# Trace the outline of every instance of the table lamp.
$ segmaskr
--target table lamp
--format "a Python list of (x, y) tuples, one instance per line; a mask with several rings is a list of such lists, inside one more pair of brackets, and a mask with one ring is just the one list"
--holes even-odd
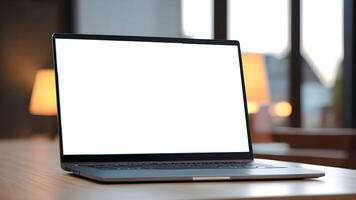
[(251, 53), (243, 53), (242, 56), (244, 75), (246, 91), (247, 95), (248, 105), (248, 113), (258, 113), (260, 105), (267, 104), (269, 101), (269, 89), (267, 77), (264, 64), (264, 60), (263, 55), (259, 54)]
[(243, 53), (242, 58), (244, 74), (246, 93), (247, 94), (248, 108), (250, 127), (252, 138), (254, 142), (269, 140), (263, 138), (265, 137), (261, 135), (257, 135), (255, 130), (256, 126), (255, 121), (255, 114), (259, 112), (260, 105), (266, 105), (269, 101), (269, 89), (267, 76), (265, 68), (263, 55), (254, 53)]
[[(54, 74), (54, 70), (50, 69), (40, 69), (36, 74), (31, 97), (29, 109), (30, 113), (34, 115), (43, 116), (57, 116), (56, 97), (55, 78)], [(54, 138), (56, 134), (56, 122), (54, 119), (53, 125), (53, 129), (50, 137)]]

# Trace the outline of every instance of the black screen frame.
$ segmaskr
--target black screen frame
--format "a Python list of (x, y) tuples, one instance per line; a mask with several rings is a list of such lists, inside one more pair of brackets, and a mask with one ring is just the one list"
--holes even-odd
[[(195, 160), (253, 160), (253, 153), (249, 125), (248, 120), (247, 103), (243, 71), (243, 67), (241, 55), (240, 44), (238, 40), (220, 40), (198, 39), (179, 38), (159, 37), (126, 36), (102, 35), (77, 34), (61, 33), (54, 33), (52, 36), (52, 42), (53, 58), (55, 73), (57, 108), (57, 118), (59, 138), (60, 154), (60, 159), (61, 163), (72, 162), (107, 162), (148, 161), (172, 161)], [(211, 153), (172, 153), (166, 154), (162, 153), (156, 154), (104, 154), (82, 155), (64, 155), (63, 152), (62, 127), (61, 122), (61, 115), (60, 98), (57, 59), (56, 52), (56, 39), (73, 39), (96, 40), (134, 41), (151, 42), (179, 43), (221, 45), (232, 45), (236, 46), (239, 59), (241, 80), (245, 114), (245, 119), (248, 137), (249, 152), (233, 152)]]

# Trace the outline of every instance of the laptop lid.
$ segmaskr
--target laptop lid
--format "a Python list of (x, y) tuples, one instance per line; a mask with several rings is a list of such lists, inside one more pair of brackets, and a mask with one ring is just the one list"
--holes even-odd
[(53, 34), (53, 46), (57, 93), (58, 122), (60, 141), (61, 162), (140, 161), (214, 160), (244, 159), (253, 159), (249, 129), (239, 41), (146, 37), (89, 35), (69, 34)]

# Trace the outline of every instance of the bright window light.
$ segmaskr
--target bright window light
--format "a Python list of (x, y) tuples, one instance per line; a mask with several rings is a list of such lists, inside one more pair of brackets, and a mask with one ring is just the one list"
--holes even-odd
[(289, 0), (230, 0), (228, 3), (228, 35), (229, 39), (235, 39), (240, 41), (242, 51), (246, 52), (265, 53), (280, 55), (285, 55), (289, 49), (289, 23), (290, 17)]
[(334, 85), (338, 68), (341, 64), (343, 57), (343, 0), (319, 0), (307, 1), (303, 0), (301, 6), (301, 12), (302, 16), (301, 20), (302, 30), (301, 34), (302, 42), (301, 48), (303, 57), (305, 58), (325, 86), (330, 87)]
[(213, 39), (213, 0), (182, 0), (182, 15), (183, 33), (184, 37), (194, 38), (198, 38)]

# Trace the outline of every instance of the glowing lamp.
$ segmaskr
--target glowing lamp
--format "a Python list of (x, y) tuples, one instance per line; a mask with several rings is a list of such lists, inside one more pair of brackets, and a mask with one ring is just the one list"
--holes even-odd
[(242, 56), (243, 67), (246, 90), (248, 103), (248, 113), (257, 113), (259, 110), (259, 106), (265, 104), (269, 102), (269, 89), (267, 77), (265, 69), (264, 60), (263, 55), (259, 54), (251, 53), (243, 53)]
[(55, 80), (54, 71), (51, 69), (42, 69), (37, 72), (35, 79), (30, 102), (29, 110), (31, 114), (36, 115), (50, 116), (54, 116), (57, 114), (56, 101), (56, 97)]
[(273, 104), (270, 110), (270, 112), (273, 116), (282, 117), (287, 117), (291, 115), (292, 111), (292, 107), (290, 103), (286, 101), (283, 101)]

